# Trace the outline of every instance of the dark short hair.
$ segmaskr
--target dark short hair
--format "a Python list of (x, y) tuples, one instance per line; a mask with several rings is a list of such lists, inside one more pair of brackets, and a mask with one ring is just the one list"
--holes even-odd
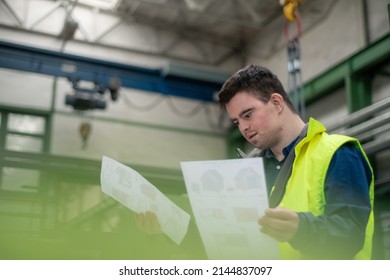
[(277, 93), (281, 95), (292, 112), (297, 113), (296, 109), (295, 109), (282, 84), (276, 75), (274, 74), (268, 69), (262, 66), (256, 65), (249, 65), (238, 71), (226, 80), (218, 94), (220, 107), (224, 107), (239, 91), (246, 91), (265, 103), (269, 102), (272, 93)]

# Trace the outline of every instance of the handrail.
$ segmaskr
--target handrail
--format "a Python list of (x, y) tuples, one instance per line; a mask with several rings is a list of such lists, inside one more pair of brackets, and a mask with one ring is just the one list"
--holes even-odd
[(369, 140), (371, 137), (371, 139), (376, 135), (382, 134), (388, 131), (390, 131), (390, 123), (387, 124), (382, 126), (378, 128), (371, 130), (359, 135), (359, 140), (363, 142), (365, 142)]
[(360, 141), (361, 140), (359, 136), (360, 133), (363, 133), (373, 129), (384, 125), (389, 123), (390, 121), (390, 112), (385, 114), (381, 115), (369, 120), (357, 125), (347, 129), (344, 132), (344, 134), (358, 137)]
[(329, 132), (343, 134), (357, 138), (362, 144), (363, 148), (368, 155), (371, 155), (384, 150), (390, 148), (390, 112), (384, 110), (390, 109), (390, 97), (388, 97), (358, 111), (338, 119), (333, 123), (327, 126)]
[(374, 140), (363, 145), (362, 144), (364, 151), (365, 149), (366, 154), (370, 155), (384, 150), (390, 148), (390, 134), (388, 135), (389, 137), (387, 138), (385, 137)]
[(333, 132), (342, 127), (348, 126), (360, 121), (361, 121), (384, 109), (389, 108), (390, 108), (390, 97), (388, 97), (375, 103), (360, 110), (343, 117), (339, 118), (338, 120), (331, 124), (327, 125), (328, 130)]

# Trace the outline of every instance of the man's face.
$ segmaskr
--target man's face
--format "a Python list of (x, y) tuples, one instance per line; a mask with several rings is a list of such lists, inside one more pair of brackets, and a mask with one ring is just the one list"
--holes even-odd
[(229, 116), (232, 121), (239, 129), (241, 133), (249, 143), (257, 148), (262, 149), (271, 148), (275, 146), (278, 142), (281, 129), (278, 122), (279, 118), (278, 117), (280, 110), (276, 109), (278, 105), (280, 105), (278, 96), (276, 102), (273, 94), (269, 102), (265, 103), (258, 99), (256, 96), (252, 95), (245, 91), (240, 91), (226, 105), (226, 109)]

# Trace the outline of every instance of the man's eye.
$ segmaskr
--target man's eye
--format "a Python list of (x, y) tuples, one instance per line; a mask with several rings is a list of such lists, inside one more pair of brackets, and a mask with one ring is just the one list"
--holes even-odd
[(249, 112), (243, 115), (243, 119), (250, 119), (252, 115), (252, 112)]
[(239, 122), (235, 121), (236, 122), (232, 122), (233, 126), (239, 127), (237, 126), (239, 126)]

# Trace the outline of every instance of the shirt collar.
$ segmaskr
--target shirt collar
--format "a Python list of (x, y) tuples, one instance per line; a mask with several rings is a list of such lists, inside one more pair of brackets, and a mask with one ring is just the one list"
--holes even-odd
[[(294, 146), (296, 142), (297, 141), (299, 136), (298, 136), (288, 145), (284, 148), (283, 149), (282, 151), (283, 153), (285, 159), (290, 152)], [(269, 158), (275, 158), (275, 156), (272, 151), (271, 149), (266, 149), (264, 152), (264, 157)]]

